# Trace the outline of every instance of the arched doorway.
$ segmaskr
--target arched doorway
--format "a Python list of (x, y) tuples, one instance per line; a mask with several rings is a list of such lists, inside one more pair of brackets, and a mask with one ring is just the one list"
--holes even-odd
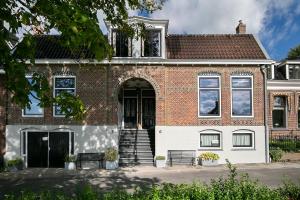
[(140, 78), (131, 78), (123, 83), (120, 89), (119, 94), (119, 121), (121, 124), (122, 129), (154, 129), (155, 125), (155, 91), (153, 87), (149, 82), (144, 79)]
[(140, 78), (131, 78), (124, 82), (121, 86), (118, 93), (119, 107), (119, 111), (118, 115), (119, 121), (119, 127), (121, 127), (119, 142), (119, 162), (120, 166), (145, 164), (148, 165), (153, 165), (154, 161), (155, 145), (155, 112), (156, 108), (155, 103), (155, 91), (152, 85), (147, 80)]

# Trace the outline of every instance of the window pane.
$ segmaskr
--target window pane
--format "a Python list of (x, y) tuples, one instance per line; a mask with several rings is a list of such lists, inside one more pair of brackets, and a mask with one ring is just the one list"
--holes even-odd
[(75, 78), (55, 78), (55, 88), (75, 88)]
[(59, 89), (55, 90), (55, 96), (56, 96), (63, 92), (69, 93), (74, 95), (75, 94), (75, 90), (73, 89)]
[(200, 100), (200, 115), (207, 116), (218, 116), (220, 112), (219, 111), (219, 90), (200, 90), (199, 98)]
[(217, 78), (199, 78), (199, 87), (202, 88), (218, 88), (219, 86), (219, 79)]
[(300, 128), (300, 110), (298, 110), (298, 128)]
[(144, 49), (144, 56), (149, 57), (155, 57), (160, 56), (160, 31), (154, 30), (149, 30), (145, 32)]
[(251, 78), (238, 78), (234, 77), (233, 79), (232, 77), (232, 87), (235, 88), (251, 88), (252, 86), (251, 82)]
[(26, 132), (22, 132), (23, 148), (23, 152), (22, 152), (24, 156), (26, 153)]
[(285, 122), (286, 124), (285, 114), (286, 116), (285, 110), (273, 110), (272, 116), (273, 122), (273, 127), (276, 128), (285, 128), (286, 126)]
[(252, 134), (248, 133), (239, 133), (237, 134), (233, 134), (233, 147), (252, 147)]
[[(43, 115), (43, 108), (40, 107), (40, 101), (41, 100), (37, 99), (37, 93), (33, 91), (31, 91), (31, 93), (29, 95), (30, 104), (30, 108), (24, 108), (24, 115)], [(34, 84), (34, 82), (32, 78), (27, 78), (27, 79), (30, 84)]]
[(251, 116), (252, 114), (252, 99), (251, 90), (236, 90), (236, 89), (232, 91), (232, 115), (239, 116)]
[(276, 96), (275, 98), (274, 96), (274, 107), (285, 107), (285, 98), (280, 96)]
[(74, 132), (71, 132), (71, 154), (74, 155)]
[(289, 78), (292, 79), (300, 79), (300, 66), (298, 65), (289, 65)]
[(120, 57), (125, 57), (129, 56), (128, 53), (128, 38), (126, 34), (118, 31), (116, 31), (116, 49), (115, 56)]
[(200, 147), (220, 147), (220, 134), (201, 134), (200, 137)]

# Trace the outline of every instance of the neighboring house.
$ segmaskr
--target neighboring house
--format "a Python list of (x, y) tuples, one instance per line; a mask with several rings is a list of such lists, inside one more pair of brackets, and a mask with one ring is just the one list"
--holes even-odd
[(267, 83), (269, 106), (269, 126), (270, 134), (271, 138), (278, 140), (282, 140), (284, 139), (288, 140), (295, 139), (300, 140), (300, 98), (300, 60), (286, 60), (281, 62), (274, 65), (269, 66), (268, 71), (268, 79)]
[(33, 99), (31, 109), (23, 109), (13, 104), (8, 107), (6, 130), (6, 159), (21, 156), (28, 167), (62, 167), (65, 154), (75, 154), (83, 152), (102, 152), (108, 147), (118, 147), (121, 164), (153, 163), (153, 155), (168, 156), (168, 152), (172, 150), (184, 151), (193, 150), (197, 156), (202, 152), (212, 151), (220, 155), (220, 163), (225, 163), (226, 158), (235, 163), (261, 163), (268, 162), (268, 151), (264, 100), (265, 86), (263, 67), (273, 64), (256, 37), (251, 34), (246, 34), (246, 27), (241, 21), (236, 30), (238, 34), (178, 35), (168, 34), (168, 20), (157, 20), (139, 17), (134, 17), (130, 19), (144, 22), (147, 30), (145, 38), (129, 38), (107, 23), (108, 39), (115, 51), (112, 60), (95, 61), (93, 55), (86, 48), (72, 53), (58, 44), (59, 36), (37, 36), (36, 65), (29, 70), (42, 73), (48, 77), (54, 95), (64, 91), (79, 95), (88, 109), (86, 118), (81, 122), (65, 119), (58, 106), (43, 109), (38, 106), (39, 102)]

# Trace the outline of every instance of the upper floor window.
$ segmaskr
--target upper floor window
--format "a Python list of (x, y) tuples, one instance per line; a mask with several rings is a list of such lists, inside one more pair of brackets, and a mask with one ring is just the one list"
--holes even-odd
[(273, 77), (277, 80), (282, 80), (286, 79), (286, 67), (284, 64), (283, 66), (279, 66), (274, 68), (274, 76), (276, 77)]
[(286, 106), (287, 106), (286, 102), (286, 98), (282, 96), (275, 96), (274, 99), (272, 115), (273, 125), (274, 128), (285, 128), (286, 126)]
[[(54, 97), (58, 96), (60, 93), (65, 92), (75, 95), (76, 91), (75, 77), (65, 76), (58, 76), (54, 77)], [(61, 111), (61, 107), (57, 105), (54, 105), (54, 116), (64, 116), (64, 113)]]
[[(28, 97), (30, 102), (30, 108), (27, 108), (27, 107), (23, 109), (23, 116), (30, 117), (39, 116), (37, 117), (43, 116), (43, 109), (40, 105), (40, 101), (37, 96), (37, 93), (34, 91), (30, 91), (30, 93)], [(34, 79), (33, 81), (32, 77), (27, 77), (28, 83), (31, 85), (35, 84)]]
[(288, 65), (289, 69), (289, 79), (300, 79), (300, 65)]
[(252, 110), (252, 104), (253, 100), (252, 93), (252, 76), (238, 76), (234, 77), (231, 77), (232, 97), (232, 116), (237, 117), (250, 117), (253, 115)]
[(142, 56), (147, 57), (160, 57), (161, 55), (161, 31), (159, 30), (146, 30), (144, 39), (142, 41)]
[(117, 30), (113, 30), (112, 33), (112, 44), (114, 51), (114, 56), (117, 57), (131, 57), (132, 55), (132, 40), (126, 35), (127, 34)]
[(207, 116), (205, 117), (212, 116), (216, 117), (220, 116), (220, 77), (218, 76), (199, 76), (199, 83), (198, 87), (199, 91), (199, 116)]

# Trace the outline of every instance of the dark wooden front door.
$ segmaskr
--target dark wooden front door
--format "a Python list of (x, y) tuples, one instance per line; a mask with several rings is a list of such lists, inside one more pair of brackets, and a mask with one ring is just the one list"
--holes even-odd
[(64, 162), (66, 155), (69, 155), (69, 133), (67, 132), (50, 132), (49, 135), (50, 138), (49, 143), (49, 167), (60, 168), (64, 167)]
[(124, 98), (124, 124), (125, 128), (137, 128), (137, 98)]
[(143, 129), (147, 129), (152, 128), (155, 126), (155, 98), (143, 98), (142, 101), (142, 123)]
[(46, 132), (28, 132), (28, 144), (27, 142), (28, 149), (28, 156), (27, 160), (28, 164), (28, 167), (48, 167), (48, 133)]

